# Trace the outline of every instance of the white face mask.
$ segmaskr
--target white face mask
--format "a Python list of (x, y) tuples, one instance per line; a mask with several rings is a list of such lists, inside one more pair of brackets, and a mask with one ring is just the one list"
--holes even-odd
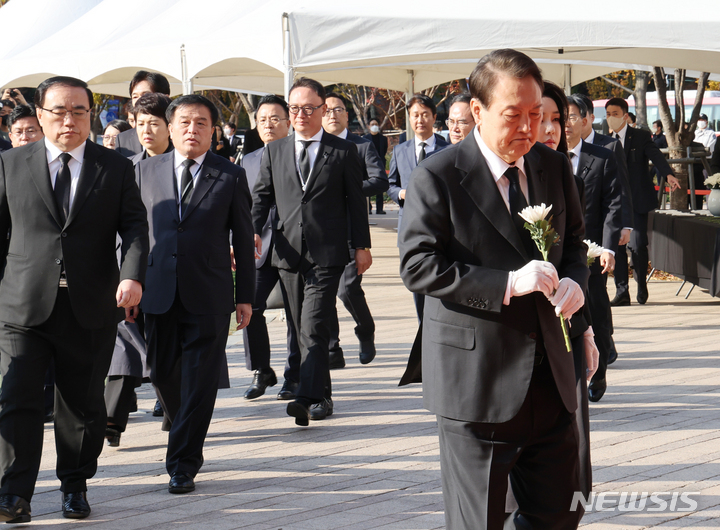
[(616, 133), (622, 129), (626, 121), (621, 117), (607, 117), (608, 126)]
[(372, 125), (370, 128), (371, 133), (376, 134), (380, 132), (379, 126), (375, 125)]
[(230, 138), (232, 135), (232, 130), (230, 129), (224, 129), (224, 133), (226, 137)]
[(697, 124), (698, 129), (705, 130), (708, 124), (707, 121), (698, 121)]

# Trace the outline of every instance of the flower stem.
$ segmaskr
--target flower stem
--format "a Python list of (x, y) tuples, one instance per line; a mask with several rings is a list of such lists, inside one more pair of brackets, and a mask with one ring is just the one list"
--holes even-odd
[(566, 348), (568, 352), (572, 352), (572, 351), (566, 319), (564, 317), (561, 312), (559, 316), (560, 320)]

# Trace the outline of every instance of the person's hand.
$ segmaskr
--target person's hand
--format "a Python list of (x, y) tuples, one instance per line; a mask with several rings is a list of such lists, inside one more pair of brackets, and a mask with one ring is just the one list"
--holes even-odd
[(1, 99), (10, 99), (18, 105), (26, 105), (27, 107), (27, 102), (22, 94), (19, 90), (9, 88), (4, 90), (3, 94)]
[(405, 189), (401, 189), (398, 195), (398, 196), (400, 200), (404, 200), (405, 198), (406, 191)]
[(241, 330), (246, 327), (249, 323), (251, 318), (252, 312), (252, 304), (236, 304), (236, 320), (237, 324), (236, 330)]
[(139, 305), (142, 297), (142, 285), (139, 281), (127, 279), (120, 282), (116, 294), (117, 307), (130, 308)]
[(619, 245), (622, 246), (626, 245), (629, 243), (632, 230), (633, 229), (625, 228), (621, 230), (621, 234), (619, 242)]
[(126, 307), (125, 310), (125, 321), (129, 322), (130, 323), (134, 323), (139, 313), (139, 308), (138, 306), (135, 306), (131, 307)]
[(236, 263), (234, 254), (234, 250), (232, 246), (230, 247), (231, 265), (231, 269), (232, 271), (236, 271)]
[(587, 379), (589, 382), (597, 370), (599, 365), (599, 352), (594, 340), (594, 335), (591, 325), (584, 333), (583, 339), (584, 341), (587, 370)]
[(611, 252), (607, 251), (601, 254), (600, 259), (600, 264), (603, 268), (602, 270), (602, 274), (613, 271), (615, 266), (615, 260), (614, 256)]
[(552, 263), (538, 260), (533, 260), (520, 269), (514, 272), (512, 276), (511, 296), (521, 296), (538, 291), (550, 297), (559, 284), (557, 272)]
[(366, 271), (367, 271), (372, 264), (372, 258), (370, 250), (360, 249), (356, 249), (355, 254), (355, 259), (358, 275), (362, 275)]
[(563, 315), (564, 319), (569, 319), (584, 305), (584, 295), (580, 286), (570, 278), (566, 277), (561, 279), (554, 295), (548, 298), (551, 304), (555, 306), (555, 311), (557, 316)]
[(255, 255), (255, 259), (260, 259), (262, 254), (262, 240), (260, 236), (261, 235), (256, 234), (254, 235)]
[(668, 184), (670, 187), (671, 191), (675, 190), (680, 189), (680, 184), (678, 179), (673, 175), (668, 175), (666, 179)]

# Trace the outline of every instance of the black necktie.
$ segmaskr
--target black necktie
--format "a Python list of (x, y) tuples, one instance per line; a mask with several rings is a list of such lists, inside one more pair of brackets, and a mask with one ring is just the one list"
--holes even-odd
[(56, 177), (54, 190), (56, 203), (63, 223), (65, 223), (69, 214), (71, 183), (71, 174), (69, 166), (69, 162), (72, 158), (69, 153), (62, 153), (59, 157), (61, 165)]
[(517, 167), (512, 166), (507, 169), (504, 175), (510, 182), (509, 193), (509, 200), (510, 210), (513, 222), (526, 250), (528, 256), (533, 259), (535, 246), (529, 231), (524, 226), (525, 221), (520, 217), (519, 213), (529, 205), (522, 191), (519, 181), (519, 171)]
[(311, 171), (311, 164), (308, 149), (314, 141), (312, 140), (300, 140), (303, 145), (299, 160), (299, 164), (301, 175), (301, 181), (304, 189), (307, 184)]
[(417, 163), (419, 163), (423, 160), (424, 160), (427, 154), (425, 148), (428, 145), (424, 142), (420, 142), (419, 144), (421, 148), (421, 149), (417, 157)]
[(181, 217), (185, 214), (187, 206), (188, 206), (194, 185), (191, 170), (190, 172), (190, 167), (194, 165), (195, 161), (191, 159), (187, 159), (181, 163), (184, 167), (181, 179)]

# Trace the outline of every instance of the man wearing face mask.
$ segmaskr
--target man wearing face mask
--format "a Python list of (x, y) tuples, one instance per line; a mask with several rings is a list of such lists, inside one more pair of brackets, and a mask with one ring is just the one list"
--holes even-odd
[[(648, 261), (648, 246), (647, 229), (648, 213), (657, 207), (657, 196), (649, 166), (650, 159), (661, 175), (665, 177), (672, 190), (681, 187), (664, 156), (655, 145), (649, 132), (642, 129), (633, 129), (627, 125), (628, 104), (623, 98), (611, 98), (605, 105), (608, 124), (613, 131), (613, 137), (622, 144), (625, 152), (632, 199), (633, 229), (628, 246), (631, 252), (635, 279), (638, 285), (637, 301), (641, 304), (647, 303), (648, 295), (646, 280)], [(628, 261), (625, 246), (620, 246), (616, 255), (616, 266), (615, 273), (616, 297), (610, 302), (613, 306), (630, 305)]]
[(715, 131), (708, 128), (708, 118), (706, 114), (700, 114), (697, 123), (697, 127), (695, 131), (695, 141), (701, 143), (708, 150), (711, 156), (714, 152), (716, 139)]
[[(382, 134), (378, 120), (372, 119), (369, 123), (369, 127), (370, 133), (363, 136), (363, 138), (370, 140), (373, 144), (383, 164), (385, 163), (388, 146), (387, 138)], [(379, 193), (376, 197), (376, 213), (382, 215), (387, 214), (384, 210), (384, 193)], [(372, 214), (372, 208), (370, 205), (369, 213)]]

